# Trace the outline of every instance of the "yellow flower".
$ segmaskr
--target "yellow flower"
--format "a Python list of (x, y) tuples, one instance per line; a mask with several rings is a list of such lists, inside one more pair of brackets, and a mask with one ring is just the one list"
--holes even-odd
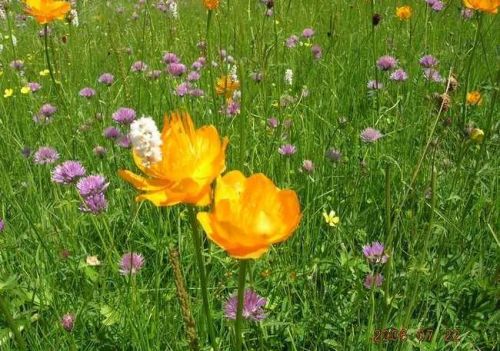
[(97, 256), (87, 256), (86, 261), (87, 265), (92, 266), (97, 266), (101, 265), (101, 263)]
[(32, 91), (31, 90), (29, 86), (25, 86), (20, 89), (20, 90), (22, 94), (28, 94)]
[(490, 13), (495, 14), (498, 12), (498, 8), (500, 5), (500, 0), (463, 0), (464, 5), (468, 8), (481, 11)]
[(400, 7), (397, 7), (396, 10), (396, 15), (400, 20), (404, 21), (410, 19), (412, 15), (412, 8), (409, 6), (404, 6)]
[(50, 74), (50, 71), (47, 69), (45, 69), (39, 72), (40, 77), (41, 76), (46, 76)]
[(209, 10), (213, 10), (218, 8), (220, 3), (220, 0), (203, 0), (204, 6)]
[(481, 95), (479, 91), (470, 91), (472, 92), (468, 92), (467, 95), (466, 100), (468, 104), (473, 105), (479, 105), (482, 103), (482, 99)]
[(240, 84), (238, 80), (234, 80), (230, 75), (226, 76), (223, 76), (217, 79), (216, 86), (216, 91), (217, 95), (225, 95), (226, 98), (229, 98), (233, 96), (233, 92), (239, 89), (240, 88)]
[(64, 19), (65, 15), (69, 12), (71, 8), (70, 3), (65, 1), (43, 0), (25, 0), (26, 6), (26, 13), (34, 17), (38, 23), (42, 24), (46, 24), (53, 21), (57, 19), (59, 20)]
[(338, 225), (340, 221), (340, 218), (337, 216), (336, 215), (335, 211), (331, 210), (328, 214), (325, 210), (323, 213), (323, 216), (325, 220), (325, 221), (329, 226), (334, 227)]
[(211, 183), (225, 170), (225, 151), (228, 142), (227, 138), (220, 139), (218, 132), (214, 126), (210, 125), (195, 129), (191, 118), (188, 113), (172, 113), (170, 117), (165, 116), (163, 130), (161, 136), (162, 143), (161, 148), (162, 160), (148, 165), (134, 150), (133, 157), (137, 166), (148, 178), (137, 175), (127, 170), (120, 170), (118, 174), (121, 178), (130, 183), (137, 189), (146, 192), (136, 197), (136, 201), (150, 200), (155, 206), (169, 206), (181, 203), (187, 203), (202, 206), (209, 205), (210, 199)]
[(484, 131), (478, 128), (473, 128), (470, 132), (469, 136), (472, 141), (479, 144), (482, 143), (482, 142), (484, 138)]
[(301, 218), (299, 201), (295, 192), (291, 190), (280, 190), (263, 174), (255, 174), (247, 178), (240, 171), (231, 171), (218, 179), (216, 184), (212, 212), (200, 212), (197, 216), (198, 220), (209, 238), (234, 258), (243, 259), (258, 258), (268, 250), (272, 244), (284, 241), (289, 238), (298, 226)]
[(8, 88), (4, 90), (4, 98), (7, 98), (13, 96), (14, 90), (9, 88)]

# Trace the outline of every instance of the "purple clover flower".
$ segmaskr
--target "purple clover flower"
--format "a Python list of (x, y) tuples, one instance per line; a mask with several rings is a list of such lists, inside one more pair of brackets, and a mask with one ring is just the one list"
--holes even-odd
[(198, 71), (191, 71), (187, 76), (187, 80), (190, 81), (198, 81), (200, 79), (201, 75)]
[(114, 76), (110, 73), (104, 73), (98, 78), (98, 82), (105, 85), (109, 86), (113, 84), (114, 80)]
[(388, 55), (384, 55), (377, 60), (376, 64), (379, 69), (385, 71), (391, 70), (391, 69), (395, 68), (397, 64), (397, 60), (393, 57)]
[(104, 176), (100, 175), (90, 175), (79, 180), (76, 186), (79, 193), (83, 198), (102, 193), (106, 190), (109, 184)]
[(124, 135), (121, 135), (123, 136), (119, 137), (116, 143), (119, 147), (127, 149), (130, 148), (132, 143), (130, 138), (128, 134)]
[(111, 126), (106, 128), (103, 133), (103, 136), (108, 139), (116, 139), (120, 137), (121, 135), (121, 134), (120, 130), (116, 128)]
[(125, 253), (122, 257), (120, 261), (119, 266), (120, 267), (119, 272), (123, 275), (134, 275), (143, 267), (144, 263), (144, 259), (142, 255), (134, 252), (129, 253)]
[(0, 232), (1, 232), (3, 231), (5, 227), (5, 223), (3, 219), (1, 217), (0, 219)]
[(311, 173), (313, 172), (315, 167), (314, 168), (314, 163), (310, 160), (304, 160), (302, 164), (302, 170), (307, 173)]
[(366, 143), (372, 143), (383, 137), (382, 133), (376, 129), (370, 127), (363, 130), (360, 135), (362, 141)]
[(68, 332), (70, 332), (73, 330), (74, 326), (75, 319), (75, 315), (70, 313), (66, 313), (68, 314), (63, 315), (60, 322), (62, 327)]
[(305, 28), (302, 33), (302, 36), (307, 39), (309, 39), (313, 37), (315, 33), (315, 31), (311, 28)]
[(267, 119), (267, 126), (272, 129), (276, 129), (279, 125), (279, 121), (278, 119), (274, 117), (271, 117)]
[(84, 176), (86, 172), (85, 168), (84, 168), (80, 162), (69, 160), (71, 161), (66, 161), (60, 165), (56, 166), (52, 172), (52, 181), (59, 184), (65, 184), (65, 185), (73, 183), (79, 178)]
[(45, 103), (47, 104), (42, 105), (39, 110), (39, 114), (45, 116), (43, 117), (49, 118), (57, 112), (57, 108), (49, 103)]
[(131, 123), (135, 120), (136, 116), (136, 113), (134, 109), (126, 107), (122, 107), (112, 114), (112, 119), (118, 123), (127, 125)]
[(281, 155), (286, 156), (291, 156), (296, 153), (297, 150), (295, 146), (291, 144), (285, 144), (280, 147), (279, 147), (278, 151)]
[(424, 70), (424, 77), (428, 80), (430, 80), (434, 82), (439, 83), (443, 82), (444, 80), (438, 71), (432, 68), (427, 68), (425, 69)]
[(437, 65), (438, 65), (439, 62), (434, 56), (430, 55), (424, 55), (419, 61), (420, 65), (424, 68), (431, 68)]
[(180, 97), (183, 97), (189, 93), (191, 87), (189, 83), (190, 82), (183, 82), (176, 87), (175, 94)]
[(370, 289), (374, 288), (375, 287), (381, 287), (383, 282), (383, 278), (382, 274), (378, 273), (374, 274), (376, 275), (370, 274), (368, 274), (365, 279), (364, 284), (365, 288)]
[(136, 73), (141, 72), (142, 72), (146, 71), (148, 67), (147, 64), (142, 61), (137, 61), (133, 63), (131, 67), (131, 71)]
[(95, 96), (96, 95), (96, 91), (93, 89), (89, 87), (85, 87), (79, 91), (79, 95), (82, 97), (89, 99)]
[(363, 246), (363, 252), (364, 256), (368, 259), (369, 262), (377, 264), (379, 263), (382, 264), (386, 263), (388, 259), (388, 255), (383, 251), (385, 250), (384, 245), (377, 241), (376, 242), (372, 242), (372, 244)]
[(322, 50), (320, 45), (316, 44), (311, 47), (311, 51), (313, 55), (314, 59), (318, 60), (321, 59), (322, 55)]
[(291, 35), (290, 37), (286, 39), (285, 46), (286, 44), (287, 48), (295, 48), (299, 42), (299, 37), (295, 35)]
[[(263, 308), (267, 303), (266, 299), (260, 296), (251, 289), (246, 289), (244, 293), (242, 316), (245, 320), (260, 321), (266, 318)], [(237, 294), (233, 294), (226, 303), (224, 309), (226, 318), (231, 320), (235, 320), (236, 318), (238, 301)]]
[(408, 74), (402, 69), (398, 69), (392, 73), (389, 78), (394, 81), (399, 82), (406, 81), (408, 78)]
[(168, 52), (164, 54), (163, 58), (163, 62), (166, 64), (179, 63), (180, 61), (176, 54), (169, 52)]
[(40, 147), (35, 153), (33, 158), (33, 162), (40, 165), (43, 164), (51, 164), (55, 162), (59, 159), (59, 155), (57, 151), (54, 149), (50, 147), (44, 146), (45, 147)]
[(178, 77), (184, 74), (186, 71), (187, 70), (185, 65), (181, 63), (170, 63), (167, 67), (168, 73), (172, 75)]
[(35, 82), (30, 82), (26, 85), (30, 88), (31, 92), (35, 93), (36, 92), (41, 89), (41, 85), (39, 83)]

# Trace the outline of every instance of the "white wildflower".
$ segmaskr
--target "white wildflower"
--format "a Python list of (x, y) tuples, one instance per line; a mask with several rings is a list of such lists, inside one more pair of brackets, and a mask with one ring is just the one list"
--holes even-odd
[(287, 69), (285, 72), (285, 78), (284, 76), (285, 83), (291, 86), (292, 84), (293, 86), (293, 71), (291, 69)]
[(130, 136), (133, 148), (137, 155), (142, 159), (144, 167), (150, 167), (152, 163), (160, 162), (162, 158), (161, 144), (162, 145), (161, 135), (154, 121), (151, 117), (142, 117), (133, 122), (130, 127)]

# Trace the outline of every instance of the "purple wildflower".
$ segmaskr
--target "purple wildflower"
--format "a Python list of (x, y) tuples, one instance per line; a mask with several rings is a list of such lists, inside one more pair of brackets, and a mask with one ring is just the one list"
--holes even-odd
[(113, 120), (120, 124), (128, 124), (132, 123), (135, 119), (136, 117), (136, 113), (134, 109), (126, 107), (122, 107), (112, 114), (112, 116)]
[(444, 79), (443, 79), (438, 71), (432, 68), (426, 68), (424, 71), (424, 76), (427, 80), (431, 80), (435, 82), (440, 83), (444, 81)]
[(420, 65), (425, 68), (430, 68), (436, 66), (439, 62), (434, 56), (430, 55), (424, 55), (419, 61)]
[(295, 48), (297, 45), (299, 41), (299, 37), (295, 35), (292, 35), (288, 38), (287, 38), (285, 43), (288, 49), (289, 48)]
[(377, 241), (376, 242), (372, 242), (372, 244), (363, 246), (363, 252), (364, 256), (368, 259), (369, 262), (374, 263), (379, 263), (383, 264), (387, 262), (389, 256), (385, 254), (384, 251), (385, 250), (384, 245)]
[(201, 70), (204, 66), (206, 64), (206, 60), (205, 57), (199, 57), (191, 66), (191, 68), (195, 70)]
[(102, 193), (106, 190), (109, 184), (104, 176), (100, 175), (90, 175), (79, 180), (76, 186), (79, 192), (82, 197), (86, 197), (97, 194)]
[(378, 90), (383, 89), (383, 83), (379, 82), (375, 80), (369, 80), (367, 84), (367, 88), (370, 90)]
[(89, 99), (96, 95), (96, 91), (93, 89), (89, 87), (85, 87), (79, 91), (79, 95), (82, 97)]
[(302, 36), (307, 39), (309, 39), (313, 37), (315, 33), (315, 31), (311, 28), (305, 28), (302, 33)]
[(396, 67), (397, 63), (397, 60), (393, 57), (388, 55), (384, 55), (377, 60), (376, 64), (379, 69), (385, 71), (390, 70)]
[(10, 63), (10, 67), (15, 70), (19, 71), (23, 69), (24, 67), (24, 61), (20, 60), (14, 60)]
[(325, 156), (332, 162), (338, 162), (340, 161), (342, 156), (341, 152), (334, 148), (330, 148), (326, 151)]
[(131, 146), (131, 140), (128, 134), (124, 135), (121, 135), (123, 136), (119, 137), (116, 143), (119, 147), (124, 148), (130, 148)]
[(188, 94), (190, 89), (190, 85), (189, 82), (183, 82), (176, 87), (175, 94), (180, 97), (182, 97)]
[(200, 97), (204, 96), (204, 91), (202, 89), (198, 88), (194, 88), (189, 90), (189, 95), (193, 97)]
[(2, 232), (4, 230), (5, 226), (4, 220), (1, 218), (0, 219), (0, 232)]
[[(244, 319), (255, 321), (259, 321), (264, 320), (266, 316), (263, 307), (267, 304), (267, 300), (256, 293), (250, 289), (246, 289), (244, 293), (242, 315)], [(235, 320), (237, 313), (238, 299), (237, 294), (233, 294), (225, 304), (225, 317), (231, 320)]]
[(27, 85), (33, 93), (36, 92), (41, 89), (41, 85), (39, 83), (35, 82), (29, 82)]
[(320, 46), (316, 44), (311, 47), (311, 51), (313, 55), (314, 59), (318, 60), (319, 59), (322, 57), (322, 50)]
[(107, 207), (107, 202), (105, 197), (103, 193), (97, 193), (99, 194), (90, 195), (86, 197), (83, 198), (83, 203), (79, 206), (80, 211), (85, 212), (89, 212), (93, 214), (98, 214), (104, 211)]
[(132, 72), (142, 72), (146, 71), (148, 66), (142, 61), (137, 61), (132, 64), (131, 69)]
[(114, 76), (110, 73), (104, 73), (98, 78), (98, 82), (105, 85), (109, 86), (113, 84), (114, 80)]
[(461, 15), (464, 20), (470, 20), (474, 15), (474, 10), (467, 8), (463, 8), (461, 11)]
[(55, 162), (59, 159), (59, 155), (57, 151), (54, 149), (50, 147), (41, 147), (35, 152), (33, 160), (35, 164), (51, 164)]
[(304, 160), (302, 166), (303, 171), (305, 171), (307, 173), (312, 173), (314, 170), (314, 165), (312, 161), (310, 160)]
[(170, 75), (178, 77), (179, 76), (180, 76), (186, 72), (186, 67), (184, 64), (180, 63), (172, 63), (168, 65), (167, 69)]
[(134, 275), (143, 267), (144, 263), (144, 259), (142, 255), (134, 252), (129, 253), (125, 253), (122, 257), (119, 264), (120, 267), (119, 272), (123, 275)]
[(84, 176), (86, 172), (85, 168), (84, 168), (80, 162), (76, 161), (70, 161), (66, 161), (60, 165), (56, 166), (52, 172), (52, 181), (59, 184), (64, 184), (66, 185), (75, 182), (79, 178)]
[(201, 76), (199, 72), (197, 71), (191, 71), (187, 76), (187, 80), (190, 81), (197, 81), (199, 80)]
[(392, 73), (389, 78), (394, 81), (400, 82), (402, 81), (406, 81), (408, 78), (408, 74), (402, 69), (398, 69)]
[(108, 128), (104, 129), (103, 136), (108, 139), (116, 139), (120, 137), (121, 135), (121, 134), (120, 130), (116, 128), (111, 126), (112, 127), (106, 127)]
[(273, 129), (277, 128), (279, 125), (279, 121), (278, 119), (274, 117), (271, 117), (267, 119), (267, 126)]
[(179, 63), (180, 61), (176, 54), (169, 52), (168, 52), (164, 54), (163, 58), (163, 62), (166, 64)]
[(364, 284), (365, 288), (370, 289), (374, 287), (379, 287), (381, 286), (383, 282), (383, 278), (382, 274), (378, 273), (374, 274), (376, 275), (370, 274), (368, 274), (365, 279)]
[(373, 128), (370, 127), (363, 130), (360, 135), (362, 141), (366, 143), (372, 143), (383, 137), (383, 134), (379, 131)]
[(426, 2), (433, 10), (437, 12), (441, 11), (444, 7), (444, 5), (442, 1), (438, 0), (426, 0)]
[(67, 332), (71, 332), (73, 330), (74, 326), (75, 319), (75, 315), (69, 313), (62, 316), (61, 321), (60, 320), (62, 326)]
[(279, 147), (278, 151), (281, 155), (286, 156), (290, 156), (296, 153), (297, 150), (295, 146), (291, 144), (285, 144), (280, 147)]
[(240, 105), (237, 101), (233, 100), (231, 100), (227, 105), (225, 111), (226, 116), (229, 117), (234, 117), (240, 114)]
[(40, 114), (47, 118), (51, 117), (51, 116), (57, 112), (57, 108), (49, 103), (46, 103), (40, 107), (39, 114)]

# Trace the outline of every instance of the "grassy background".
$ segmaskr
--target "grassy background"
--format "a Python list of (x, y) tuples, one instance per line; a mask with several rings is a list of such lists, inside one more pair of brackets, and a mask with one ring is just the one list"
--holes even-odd
[[(230, 138), (227, 169), (266, 173), (280, 187), (290, 187), (298, 192), (303, 210), (302, 224), (293, 237), (250, 265), (249, 285), (268, 299), (268, 318), (260, 324), (247, 323), (245, 337), (247, 350), (495, 350), (499, 336), (498, 147), (498, 17), (485, 14), (474, 56), (470, 62), (478, 20), (464, 21), (460, 17), (461, 1), (447, 1), (443, 12), (432, 12), (423, 1), (411, 1), (414, 12), (410, 22), (400, 22), (394, 15), (398, 1), (376, 1), (375, 10), (383, 19), (372, 33), (370, 1), (275, 1), (274, 17), (264, 17), (265, 7), (259, 1), (227, 0), (213, 16), (208, 38), (210, 58), (220, 63), (211, 71), (204, 69), (199, 83), (207, 95), (198, 99), (176, 97), (171, 92), (180, 81), (164, 74), (155, 81), (129, 71), (133, 61), (144, 60), (152, 69), (163, 69), (162, 53), (175, 52), (188, 66), (201, 55), (195, 43), (206, 38), (207, 15), (200, 1), (180, 1), (178, 21), (155, 9), (151, 0), (134, 10), (135, 1), (78, 1), (79, 27), (60, 22), (51, 25), (50, 47), (58, 79), (63, 83), (63, 101), (48, 78), (37, 74), (46, 67), (43, 41), (37, 36), (41, 27), (31, 19), (19, 19), (23, 7), (16, 0), (7, 9), (7, 20), (1, 20), (2, 43), (0, 89), (14, 88), (14, 96), (0, 99), (0, 216), (7, 224), (0, 236), (0, 293), (8, 298), (12, 314), (21, 324), (30, 350), (187, 350), (187, 345), (167, 252), (169, 245), (179, 247), (199, 334), (206, 340), (186, 207), (157, 209), (149, 203), (134, 203), (135, 190), (117, 177), (118, 168), (136, 169), (128, 151), (103, 138), (102, 129), (112, 124), (111, 113), (121, 106), (133, 107), (141, 115), (152, 115), (160, 125), (164, 112), (187, 108), (198, 126), (211, 123)], [(80, 213), (75, 188), (53, 184), (49, 178), (53, 165), (39, 166), (19, 153), (25, 144), (35, 150), (44, 144), (57, 148), (62, 160), (79, 159), (90, 173), (101, 173), (109, 179), (108, 210), (99, 217)], [(212, 306), (222, 350), (231, 350), (231, 323), (223, 317), (223, 304), (236, 288), (236, 262), (212, 244), (207, 255)], [(242, 114), (231, 120), (217, 112), (224, 100), (211, 97), (215, 78), (228, 70), (217, 54), (221, 47), (235, 58), (242, 87)], [(444, 92), (445, 85), (427, 82), (417, 61), (424, 53), (438, 57), (441, 75), (455, 74), (460, 84), (449, 111), (439, 115), (431, 94)], [(369, 291), (362, 286), (369, 268), (361, 252), (362, 245), (377, 240), (386, 243), (391, 257), (383, 272), (385, 280), (381, 290)], [(400, 84), (389, 81), (387, 73), (375, 72), (375, 60), (385, 54), (394, 55), (411, 78)], [(117, 270), (122, 253), (133, 250), (143, 254), (147, 264), (134, 280), (122, 277)], [(308, 26), (317, 31), (311, 42), (323, 47), (323, 59), (314, 61), (308, 44), (289, 49), (282, 43), (292, 34), (298, 35)], [(373, 330), (392, 327), (408, 329), (408, 341), (372, 344)], [(31, 118), (46, 101), (59, 108), (51, 124), (36, 125)], [(371, 125), (386, 135), (372, 146), (362, 143), (358, 133)], [(468, 139), (463, 128), (470, 123), (486, 131), (484, 143), (478, 146)], [(0, 350), (16, 350), (4, 321), (0, 319)], [(484, 103), (464, 109), (464, 97), (467, 90), (481, 90)], [(68, 311), (76, 314), (75, 329), (69, 334), (60, 327), (59, 318)], [(294, 121), (289, 131), (266, 128), (268, 117)], [(377, 95), (367, 93), (366, 83), (377, 74), (386, 87)], [(340, 217), (340, 225), (334, 229), (325, 224), (321, 212), (334, 209)], [(284, 94), (298, 97), (305, 85), (311, 94), (283, 108), (278, 104)], [(35, 94), (22, 95), (19, 90), (28, 81), (39, 81), (44, 87)], [(276, 150), (287, 141), (299, 149), (291, 158), (284, 158)], [(415, 334), (420, 327), (435, 330), (433, 341), (419, 342)], [(109, 88), (96, 83), (102, 72), (113, 72), (116, 82)], [(330, 146), (342, 151), (342, 161), (334, 164), (324, 156)], [(78, 96), (79, 89), (93, 86), (99, 95), (88, 101)], [(460, 341), (445, 343), (444, 336), (448, 328), (459, 329)], [(8, 64), (15, 59), (25, 60), (24, 75), (11, 69)], [(312, 175), (299, 171), (304, 158), (316, 164)], [(98, 255), (103, 264), (97, 268), (85, 265), (87, 255)], [(294, 86), (286, 87), (283, 77), (288, 67), (294, 71)], [(107, 147), (107, 156), (99, 159), (91, 152), (96, 145)], [(265, 79), (259, 84), (250, 79), (251, 71), (262, 70)], [(68, 259), (61, 256), (63, 249), (70, 252)], [(451, 127), (442, 123), (451, 117)], [(130, 19), (135, 10), (139, 19)], [(389, 231), (387, 217), (393, 221)]]

